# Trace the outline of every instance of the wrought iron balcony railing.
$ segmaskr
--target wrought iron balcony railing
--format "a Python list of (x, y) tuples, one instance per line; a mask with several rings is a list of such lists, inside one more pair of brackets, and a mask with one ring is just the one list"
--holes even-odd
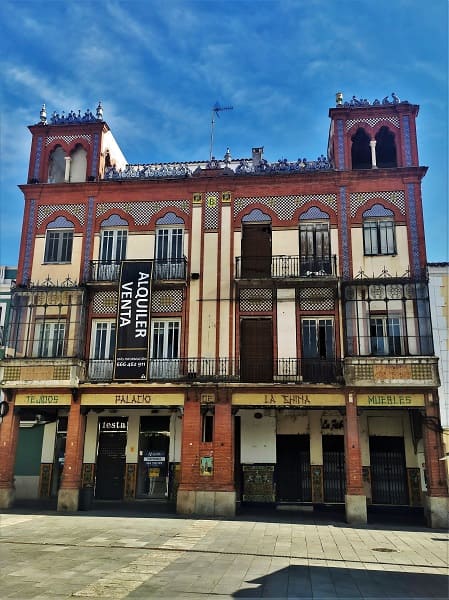
[(236, 257), (236, 278), (258, 278), (262, 279), (281, 278), (318, 278), (323, 277), (336, 276), (336, 255), (325, 257), (308, 257), (297, 255), (292, 256), (282, 255), (269, 257), (251, 257), (247, 258), (241, 257)]
[[(200, 358), (156, 359), (150, 359), (150, 363), (148, 380), (204, 382), (247, 382), (256, 383), (260, 382), (283, 383), (342, 383), (342, 361), (338, 359), (333, 360), (288, 358), (275, 360), (267, 364), (263, 364), (259, 361), (228, 358)], [(91, 381), (113, 381), (113, 360), (99, 360), (89, 359), (88, 376)]]
[[(154, 260), (153, 276), (153, 280), (161, 281), (174, 280), (185, 280), (187, 275), (187, 261), (185, 257), (177, 259)], [(120, 271), (121, 261), (102, 261), (90, 261), (90, 269), (88, 277), (88, 281), (93, 282), (117, 282), (120, 277)]]

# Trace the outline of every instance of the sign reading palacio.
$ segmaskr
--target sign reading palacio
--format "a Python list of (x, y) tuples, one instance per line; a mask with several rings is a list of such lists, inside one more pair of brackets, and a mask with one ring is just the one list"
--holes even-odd
[(115, 406), (120, 407), (134, 406), (138, 407), (153, 406), (180, 406), (184, 405), (184, 393), (173, 393), (159, 394), (126, 392), (124, 393), (83, 393), (81, 396), (81, 404), (93, 406)]

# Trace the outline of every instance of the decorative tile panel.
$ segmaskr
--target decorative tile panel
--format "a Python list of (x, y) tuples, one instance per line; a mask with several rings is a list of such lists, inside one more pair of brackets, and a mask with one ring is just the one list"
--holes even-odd
[(45, 141), (45, 145), (47, 146), (54, 142), (62, 141), (68, 144), (76, 140), (86, 140), (90, 146), (92, 143), (92, 136), (89, 134), (78, 134), (76, 135), (68, 135), (60, 136), (62, 135), (52, 136), (48, 136)]
[[(367, 202), (374, 198), (376, 199), (384, 200), (397, 207), (402, 214), (405, 215), (405, 196), (403, 190), (397, 191), (384, 191), (351, 193), (349, 197), (351, 216), (354, 217), (357, 211)], [(381, 215), (372, 215), (376, 217)], [(378, 203), (376, 206), (380, 206)]]
[(62, 381), (63, 380), (69, 380), (70, 378), (71, 369), (70, 365), (56, 365), (53, 369), (53, 379), (56, 380)]
[(335, 307), (335, 291), (333, 288), (319, 287), (317, 288), (300, 288), (298, 291), (298, 298), (299, 308), (304, 311), (327, 310), (333, 310)]
[(164, 208), (168, 209), (175, 207), (187, 214), (190, 214), (190, 206), (188, 200), (184, 200), (180, 201), (169, 201), (147, 202), (134, 202), (130, 203), (126, 202), (98, 203), (97, 207), (96, 216), (99, 217), (112, 209), (119, 209), (131, 216), (137, 225), (148, 225), (155, 214), (159, 212)]
[(183, 305), (183, 292), (180, 288), (179, 290), (153, 290), (152, 295), (151, 311), (158, 313), (166, 313), (181, 312)]
[(167, 212), (164, 216), (160, 218), (156, 221), (156, 225), (175, 225), (179, 224), (180, 225), (184, 225), (184, 220), (176, 215), (175, 213), (171, 212)]
[(324, 501), (323, 482), (323, 465), (311, 465), (312, 502), (317, 503), (321, 503)]
[(92, 305), (92, 310), (93, 314), (107, 314), (116, 313), (118, 306), (118, 291), (100, 291), (94, 294)]
[(267, 288), (255, 289), (250, 288), (246, 289), (241, 289), (239, 296), (239, 308), (241, 312), (268, 312), (272, 311), (273, 303), (273, 294), (271, 289)]
[(82, 468), (82, 478), (81, 476), (82, 483), (82, 487), (89, 486), (93, 486), (94, 484), (95, 464), (93, 463), (83, 463)]
[(133, 463), (127, 463), (126, 466), (125, 484), (125, 488), (124, 493), (125, 499), (133, 499), (135, 496), (136, 481), (137, 471), (137, 465)]
[(342, 260), (343, 258), (342, 271), (343, 277), (348, 278), (350, 274), (350, 263), (349, 240), (348, 220), (347, 209), (347, 203), (346, 188), (341, 186), (340, 191), (341, 202), (340, 206), (341, 224), (340, 230), (342, 250)]
[(338, 169), (342, 170), (345, 166), (344, 153), (344, 127), (342, 119), (337, 119), (337, 147)]
[(91, 174), (92, 178), (96, 178), (98, 174), (98, 170), (99, 148), (99, 134), (95, 133), (93, 137), (92, 163)]
[(42, 224), (45, 219), (54, 214), (61, 211), (64, 211), (69, 213), (76, 217), (81, 224), (84, 225), (85, 219), (85, 206), (78, 204), (70, 204), (64, 205), (49, 205), (39, 206), (38, 210), (37, 223), (37, 228), (39, 228)]
[(51, 491), (51, 483), (53, 467), (53, 463), (42, 463), (40, 467), (39, 486), (39, 490), (38, 494), (40, 498), (46, 498), (50, 497)]
[(219, 192), (207, 192), (205, 200), (204, 219), (204, 230), (217, 230), (219, 227)]
[(348, 119), (346, 122), (346, 131), (348, 131), (353, 125), (358, 124), (367, 124), (373, 127), (379, 123), (379, 122), (383, 122), (387, 121), (397, 128), (399, 127), (399, 120), (398, 116), (392, 115), (393, 116), (376, 117), (352, 119)]
[(409, 119), (408, 115), (403, 115), (402, 120), (404, 140), (405, 144), (404, 143), (405, 149), (405, 166), (412, 166), (411, 144), (410, 133), (410, 128)]
[(31, 198), (30, 204), (26, 234), (24, 257), (23, 276), (22, 283), (26, 284), (30, 281), (31, 275), (31, 266), (32, 252), (34, 237), (33, 232), (35, 225), (34, 223), (36, 214), (36, 200)]
[(413, 271), (412, 275), (420, 273), (420, 250), (418, 236), (418, 227), (414, 191), (414, 184), (407, 184), (408, 200), (408, 208), (410, 223), (409, 233), (410, 235), (410, 242), (412, 253), (411, 261), (413, 267)]
[(432, 365), (428, 364), (412, 364), (411, 367), (412, 379), (417, 380), (430, 380), (433, 378), (434, 374), (433, 370)]
[(41, 159), (43, 144), (43, 138), (41, 135), (37, 140), (36, 152), (35, 159), (34, 170), (33, 175), (34, 179), (39, 180), (40, 164)]
[(244, 197), (236, 198), (234, 204), (234, 217), (243, 210), (249, 206), (256, 203), (269, 207), (277, 215), (280, 220), (291, 220), (298, 207), (306, 205), (311, 202), (319, 202), (328, 206), (335, 213), (337, 206), (337, 199), (335, 194), (317, 194), (315, 195), (274, 196), (272, 197)]
[(407, 475), (409, 492), (410, 506), (422, 506), (421, 489), (421, 477), (419, 468), (407, 468)]

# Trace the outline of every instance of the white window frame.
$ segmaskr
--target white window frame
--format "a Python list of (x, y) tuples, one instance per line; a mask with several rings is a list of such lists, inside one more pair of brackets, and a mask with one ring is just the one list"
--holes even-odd
[(66, 325), (65, 321), (51, 320), (45, 321), (36, 321), (34, 334), (33, 349), (33, 357), (50, 358), (59, 358), (65, 356), (65, 335)]
[(122, 260), (126, 259), (128, 233), (127, 229), (119, 228), (102, 228), (101, 231), (100, 254), (100, 262), (119, 262)]
[(115, 355), (116, 333), (116, 324), (115, 320), (93, 320), (92, 325), (90, 351), (89, 374), (90, 379), (108, 379), (112, 378), (113, 367), (113, 363)]
[[(370, 330), (370, 340), (371, 354), (375, 356), (402, 356), (404, 353), (404, 348), (402, 328), (402, 319), (400, 315), (392, 315), (372, 314), (369, 322)], [(374, 326), (381, 335), (372, 335), (373, 331)], [(396, 340), (398, 340), (399, 346), (399, 352), (397, 352), (398, 349)], [(372, 348), (374, 344), (377, 348)]]
[[(181, 337), (181, 319), (156, 319), (151, 322), (150, 371), (151, 378), (164, 378), (175, 379), (179, 377)], [(174, 334), (177, 336), (175, 345), (171, 339)]]
[(367, 218), (363, 220), (363, 236), (364, 256), (392, 255), (396, 255), (396, 240), (395, 221), (391, 218)]
[(44, 252), (44, 264), (72, 263), (73, 242), (74, 234), (73, 228), (54, 229), (50, 228), (46, 230), (46, 236)]

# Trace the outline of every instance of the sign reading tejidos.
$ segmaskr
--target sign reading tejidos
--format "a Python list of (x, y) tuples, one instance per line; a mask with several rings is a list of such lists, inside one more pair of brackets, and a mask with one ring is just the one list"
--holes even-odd
[(116, 332), (116, 345), (114, 367), (114, 380), (147, 380), (150, 333), (151, 284), (153, 263), (149, 261), (123, 261), (121, 267)]

